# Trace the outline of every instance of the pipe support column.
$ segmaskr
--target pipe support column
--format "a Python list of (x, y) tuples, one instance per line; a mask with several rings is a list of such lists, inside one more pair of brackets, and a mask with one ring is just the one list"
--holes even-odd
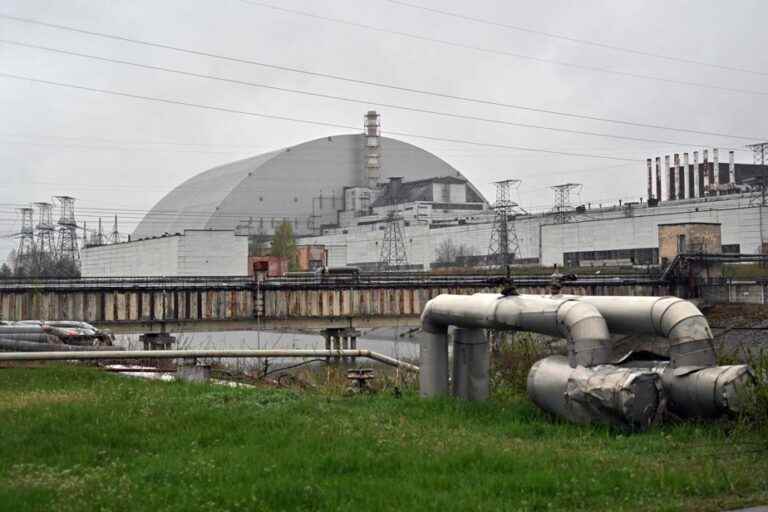
[(448, 396), (448, 342), (447, 329), (434, 328), (434, 332), (426, 330), (426, 335), (420, 347), (420, 362), (419, 381), (420, 395), (423, 397)]
[(490, 357), (488, 347), (488, 342), (483, 329), (475, 328), (454, 328), (453, 333), (453, 370), (452, 393), (455, 397), (466, 400), (475, 401), (487, 400), (489, 394), (489, 377)]

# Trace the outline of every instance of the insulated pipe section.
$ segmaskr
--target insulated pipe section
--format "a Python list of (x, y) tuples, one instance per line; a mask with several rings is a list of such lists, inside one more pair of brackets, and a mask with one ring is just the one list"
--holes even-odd
[(489, 395), (489, 380), (490, 356), (488, 348), (488, 342), (483, 329), (475, 328), (455, 328), (453, 332), (453, 370), (452, 391), (454, 396), (461, 399), (476, 401), (486, 400)]
[(748, 365), (731, 365), (705, 368), (688, 367), (676, 368), (668, 368), (661, 373), (662, 381), (669, 402), (668, 407), (671, 412), (681, 417), (690, 418), (713, 418), (727, 414), (734, 414), (739, 412), (741, 408), (740, 398), (743, 391), (756, 382), (754, 374)]
[(594, 296), (566, 296), (595, 306), (605, 320), (611, 332), (629, 334), (649, 334), (665, 337), (670, 340), (670, 356), (673, 366), (714, 366), (716, 362), (711, 330), (706, 319), (699, 309), (691, 302), (675, 297)]
[(527, 383), (527, 389), (530, 399), (541, 408), (552, 414), (576, 423), (587, 424), (598, 423), (612, 425), (631, 430), (645, 430), (658, 420), (664, 407), (664, 396), (659, 375), (647, 369), (625, 368), (605, 365), (589, 368), (581, 367), (571, 368), (566, 358), (559, 356), (550, 356), (535, 363), (529, 372)]
[[(565, 337), (568, 341), (570, 364), (575, 365), (590, 365), (606, 362), (610, 351), (610, 334), (605, 321), (594, 305), (578, 301), (571, 297), (527, 295), (503, 296), (499, 294), (480, 293), (469, 296), (453, 295), (440, 295), (427, 303), (422, 314), (422, 328), (426, 333), (441, 334), (437, 337), (428, 339), (424, 344), (447, 343), (447, 338), (442, 332), (450, 325), (467, 328), (485, 328), (529, 331), (557, 337)], [(422, 349), (421, 367), (423, 372), (432, 364), (438, 364), (434, 348)], [(424, 396), (432, 395), (421, 391)]]

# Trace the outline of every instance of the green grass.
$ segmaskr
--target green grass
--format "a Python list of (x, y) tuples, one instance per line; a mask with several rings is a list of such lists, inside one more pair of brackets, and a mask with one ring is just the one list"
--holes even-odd
[(0, 510), (149, 510), (153, 511), (316, 510), (711, 510), (768, 502), (768, 461), (765, 438), (756, 432), (729, 433), (728, 425), (669, 424), (643, 434), (627, 435), (606, 429), (553, 422), (522, 397), (497, 398), (485, 403), (462, 403), (451, 400), (422, 400), (410, 393), (399, 399), (387, 394), (348, 397), (265, 389), (231, 389), (212, 386), (138, 381), (85, 368), (57, 367), (41, 369), (0, 369)]

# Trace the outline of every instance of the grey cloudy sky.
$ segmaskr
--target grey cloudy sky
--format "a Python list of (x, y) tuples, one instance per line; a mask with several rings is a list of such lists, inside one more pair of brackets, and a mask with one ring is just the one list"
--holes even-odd
[[(768, 37), (760, 22), (768, 17), (768, 3), (759, 1), (574, 1), (408, 0), (418, 4), (500, 22), (638, 50), (759, 72), (749, 73), (661, 59), (550, 38), (426, 12), (380, 0), (354, 1), (269, 0), (272, 5), (496, 51), (484, 52), (331, 22), (237, 0), (100, 1), (0, 0), (0, 13), (274, 64), (474, 98), (629, 121), (761, 138), (766, 135), (765, 105), (768, 100)], [(0, 73), (5, 73), (232, 109), (361, 127), (363, 112), (369, 107), (381, 110), (383, 129), (453, 139), (634, 159), (638, 162), (558, 155), (403, 137), (455, 165), (491, 199), (494, 179), (521, 178), (520, 203), (536, 211), (551, 205), (550, 186), (567, 181), (584, 183), (581, 200), (599, 204), (644, 197), (644, 157), (716, 146), (742, 148), (747, 140), (588, 121), (395, 91), (153, 48), (0, 18), (0, 39), (46, 46), (116, 59), (371, 101), (363, 105), (176, 75), (0, 43)], [(130, 232), (146, 210), (181, 181), (217, 164), (346, 130), (152, 102), (0, 77), (0, 253), (4, 254), (16, 243), (8, 236), (19, 229), (15, 207), (63, 193), (78, 197), (79, 218), (91, 225), (119, 210), (122, 231)], [(514, 122), (661, 140), (665, 142), (641, 142), (563, 133), (436, 116), (380, 107), (379, 102)], [(708, 84), (704, 87), (588, 70), (500, 54), (504, 52), (670, 80)], [(737, 161), (752, 161), (748, 152), (737, 152)]]

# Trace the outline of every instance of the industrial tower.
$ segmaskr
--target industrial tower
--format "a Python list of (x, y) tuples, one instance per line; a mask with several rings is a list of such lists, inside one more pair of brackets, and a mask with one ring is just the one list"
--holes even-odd
[(387, 216), (385, 230), (380, 253), (379, 264), (381, 270), (386, 271), (392, 271), (407, 266), (407, 257), (405, 244), (401, 224), (401, 218), (397, 210), (401, 177), (390, 177), (389, 189), (391, 204), (391, 208)]
[(582, 184), (576, 183), (567, 183), (550, 187), (554, 193), (554, 203), (552, 211), (555, 213), (554, 217), (556, 223), (560, 224), (569, 222), (572, 218), (574, 209), (572, 201), (572, 195), (579, 192), (582, 188)]
[(40, 255), (49, 255), (52, 259), (56, 257), (55, 237), (55, 226), (53, 222), (53, 204), (46, 202), (37, 202), (33, 204), (38, 209), (38, 222), (35, 227), (36, 231), (36, 252)]
[(58, 255), (60, 259), (66, 260), (79, 261), (79, 251), (77, 231), (78, 227), (76, 221), (74, 208), (75, 198), (70, 196), (55, 196), (54, 200), (59, 204), (58, 234)]
[(18, 209), (21, 215), (21, 227), (20, 231), (17, 235), (19, 239), (19, 244), (17, 250), (16, 257), (17, 261), (16, 265), (32, 256), (34, 252), (34, 230), (33, 209), (28, 207)]
[(364, 126), (366, 142), (366, 179), (362, 185), (374, 190), (378, 187), (380, 180), (380, 141), (381, 127), (379, 114), (375, 111), (368, 111), (364, 120)]
[(501, 180), (494, 183), (496, 187), (496, 201), (494, 205), (494, 218), (489, 242), (488, 255), (488, 265), (510, 266), (519, 253), (519, 241), (515, 226), (514, 217), (517, 213), (518, 203), (512, 200), (512, 193), (519, 187), (521, 180), (515, 179)]
[[(121, 236), (118, 227), (118, 217), (116, 214), (114, 217), (113, 228), (108, 238), (108, 242), (111, 244), (116, 244), (121, 242)], [(249, 220), (249, 235), (251, 234), (250, 227), (253, 221), (252, 216)]]

